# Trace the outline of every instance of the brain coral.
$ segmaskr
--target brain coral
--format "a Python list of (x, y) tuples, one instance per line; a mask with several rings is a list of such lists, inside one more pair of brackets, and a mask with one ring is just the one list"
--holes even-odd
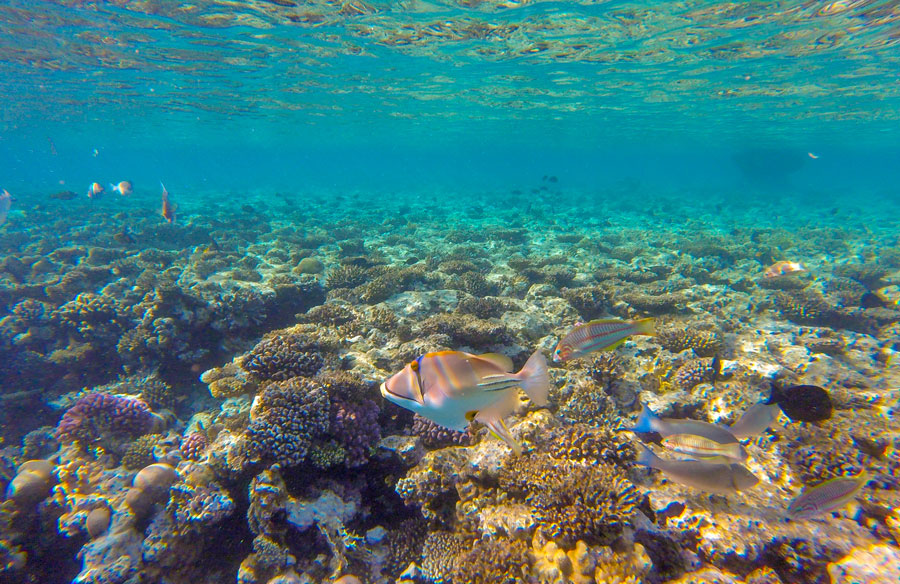
[(250, 454), (254, 457), (288, 466), (296, 465), (304, 461), (313, 443), (329, 429), (330, 405), (327, 392), (318, 381), (297, 377), (290, 380), (270, 383), (254, 403), (254, 414), (246, 433)]
[(325, 362), (321, 346), (301, 333), (291, 333), (287, 334), (277, 334), (264, 339), (253, 348), (242, 363), (242, 368), (263, 380), (283, 381), (297, 376), (312, 377), (321, 369)]

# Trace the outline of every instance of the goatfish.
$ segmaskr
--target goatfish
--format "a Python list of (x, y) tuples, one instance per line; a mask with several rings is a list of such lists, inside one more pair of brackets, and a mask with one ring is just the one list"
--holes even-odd
[(692, 458), (708, 460), (712, 459), (730, 462), (746, 460), (747, 454), (737, 441), (724, 444), (703, 437), (690, 434), (675, 434), (664, 437), (661, 443), (665, 448)]
[(162, 202), (161, 215), (170, 223), (174, 223), (176, 207), (170, 203), (169, 194), (163, 183), (160, 183), (162, 188), (162, 193), (161, 198)]
[(651, 411), (648, 406), (644, 406), (634, 427), (629, 429), (633, 432), (644, 433), (658, 433), (664, 438), (676, 435), (690, 435), (702, 438), (723, 445), (735, 444), (739, 445), (737, 438), (728, 430), (723, 427), (710, 423), (687, 419), (681, 419), (661, 418)]
[(840, 509), (853, 500), (869, 480), (868, 475), (864, 469), (859, 474), (849, 477), (842, 477), (831, 479), (811, 488), (805, 490), (789, 504), (787, 511), (788, 516), (793, 519), (805, 519)]
[(615, 319), (602, 319), (578, 324), (561, 339), (554, 350), (553, 357), (553, 362), (564, 362), (584, 356), (595, 351), (612, 350), (619, 346), (629, 337), (633, 335), (640, 335), (655, 336), (655, 318), (646, 318), (635, 321), (630, 321)]
[(754, 405), (747, 409), (735, 423), (727, 428), (739, 441), (745, 439), (760, 435), (773, 424), (779, 413), (779, 405), (762, 402)]
[(764, 278), (774, 278), (808, 271), (802, 263), (789, 261), (779, 261), (767, 268), (764, 273)]
[(546, 359), (539, 351), (535, 351), (518, 373), (512, 373), (512, 362), (507, 356), (496, 354), (475, 355), (459, 351), (444, 351), (424, 354), (382, 383), (380, 388), (383, 398), (431, 420), (437, 424), (456, 431), (465, 431), (473, 418), (485, 424), (519, 456), (523, 448), (510, 434), (503, 420), (514, 411), (518, 403), (517, 387), (521, 387), (532, 401), (539, 406), (546, 405), (550, 384)]
[(638, 444), (639, 453), (636, 462), (642, 465), (659, 470), (669, 479), (675, 482), (711, 493), (726, 495), (751, 488), (759, 482), (758, 478), (742, 465), (737, 463), (726, 464), (705, 461), (689, 460), (666, 460), (659, 457), (643, 444)]

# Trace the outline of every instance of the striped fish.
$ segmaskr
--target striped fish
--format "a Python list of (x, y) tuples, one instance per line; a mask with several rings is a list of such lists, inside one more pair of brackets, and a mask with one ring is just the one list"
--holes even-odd
[(562, 362), (581, 357), (596, 351), (611, 350), (619, 346), (629, 337), (633, 335), (655, 336), (655, 319), (649, 318), (633, 321), (610, 319), (595, 320), (577, 325), (560, 340), (553, 353), (553, 361)]
[(852, 501), (869, 480), (868, 474), (863, 470), (857, 476), (835, 478), (824, 482), (816, 486), (805, 490), (789, 504), (787, 512), (789, 517), (793, 519), (806, 519), (839, 509)]
[(674, 434), (663, 438), (661, 443), (666, 448), (673, 451), (697, 459), (723, 458), (730, 462), (746, 460), (746, 453), (739, 442), (722, 443), (700, 436), (689, 434)]

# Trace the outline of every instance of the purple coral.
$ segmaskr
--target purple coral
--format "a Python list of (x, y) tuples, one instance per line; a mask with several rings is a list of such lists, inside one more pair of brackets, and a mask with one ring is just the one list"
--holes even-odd
[(105, 433), (125, 433), (133, 435), (141, 435), (147, 433), (154, 425), (154, 415), (147, 404), (139, 399), (102, 393), (90, 393), (81, 397), (63, 416), (56, 429), (56, 438), (62, 442), (85, 441)]
[(335, 398), (332, 403), (331, 414), (331, 432), (346, 452), (345, 463), (347, 467), (355, 467), (364, 464), (368, 461), (372, 450), (381, 437), (380, 427), (378, 423), (379, 406), (372, 400), (365, 399), (358, 403), (349, 402), (339, 398)]
[(208, 445), (207, 436), (201, 432), (194, 432), (185, 437), (182, 441), (180, 450), (186, 459), (196, 461), (202, 458)]
[(412, 433), (421, 437), (424, 445), (428, 448), (435, 448), (453, 445), (470, 446), (473, 441), (473, 435), (471, 430), (460, 432), (445, 428), (428, 419), (416, 414), (414, 420), (412, 428)]

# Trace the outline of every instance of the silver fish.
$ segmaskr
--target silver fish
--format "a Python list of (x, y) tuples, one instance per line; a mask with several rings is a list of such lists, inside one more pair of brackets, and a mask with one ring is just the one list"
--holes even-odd
[(748, 489), (756, 485), (760, 480), (744, 466), (736, 463), (726, 464), (692, 460), (666, 460), (657, 456), (646, 446), (638, 444), (639, 453), (636, 463), (659, 470), (672, 481), (699, 489), (706, 492), (725, 495)]
[(691, 434), (674, 434), (664, 438), (661, 443), (665, 448), (692, 458), (707, 460), (720, 457), (729, 462), (742, 461), (747, 458), (747, 454), (737, 441), (724, 444), (699, 436)]
[(754, 405), (747, 409), (737, 421), (732, 426), (728, 427), (729, 431), (738, 439), (740, 440), (760, 435), (773, 424), (779, 413), (779, 408), (777, 404), (767, 404), (763, 402)]
[(633, 432), (647, 433), (654, 432), (664, 437), (680, 434), (688, 434), (701, 437), (722, 444), (736, 443), (737, 439), (731, 432), (722, 426), (694, 420), (682, 419), (661, 418), (652, 411), (645, 405), (634, 427), (629, 430)]

